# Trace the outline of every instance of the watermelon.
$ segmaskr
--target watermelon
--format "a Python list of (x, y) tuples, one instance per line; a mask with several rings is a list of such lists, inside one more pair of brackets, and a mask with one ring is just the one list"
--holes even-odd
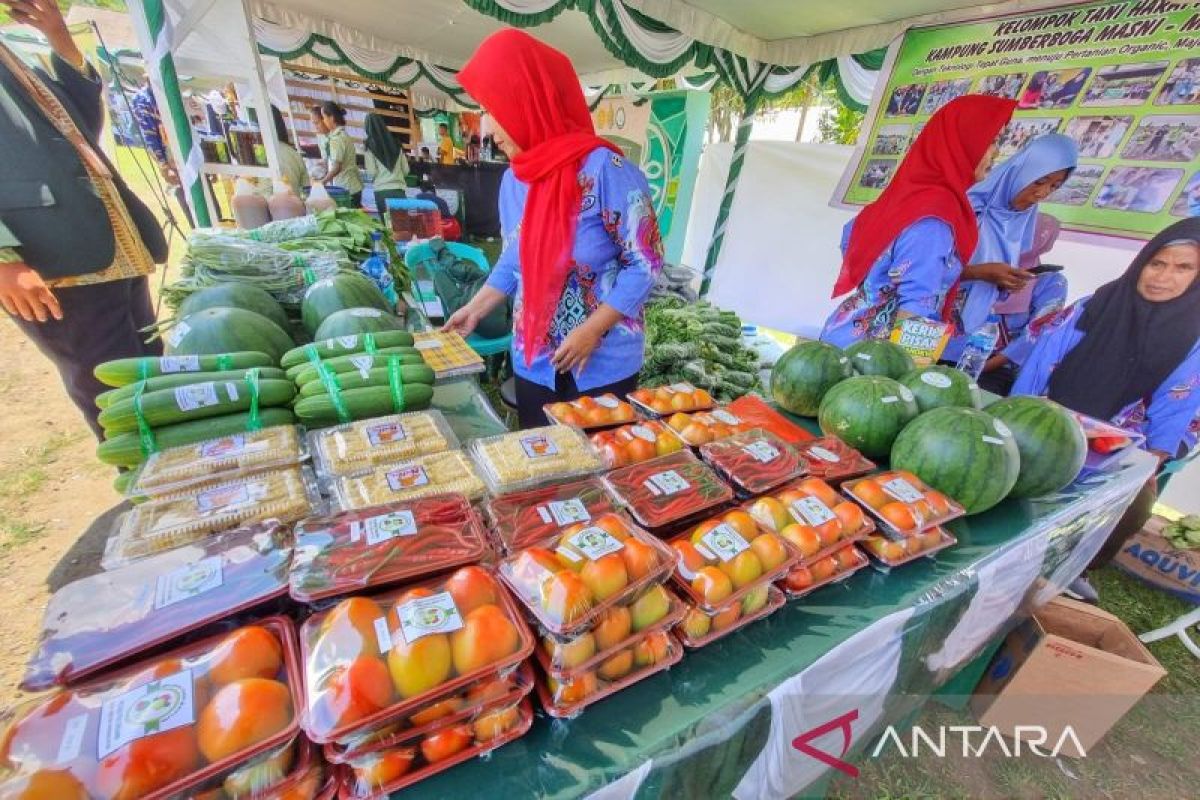
[(816, 416), (822, 399), (826, 392), (836, 384), (852, 376), (853, 370), (846, 355), (837, 347), (818, 341), (806, 341), (794, 346), (778, 359), (773, 369), (770, 382), (772, 397), (779, 406), (792, 413), (804, 416)]
[(175, 318), (182, 318), (208, 308), (223, 307), (239, 308), (260, 314), (273, 322), (286, 332), (290, 328), (290, 323), (282, 306), (264, 289), (248, 284), (230, 282), (219, 284), (202, 289), (187, 296), (176, 310)]
[(961, 504), (970, 515), (993, 507), (1007, 496), (1019, 478), (1021, 457), (1016, 441), (1007, 426), (984, 411), (959, 407), (940, 407), (922, 414), (900, 432), (891, 450), (891, 468), (912, 472), (923, 481)]
[(856, 376), (841, 382), (828, 391), (820, 404), (818, 419), (822, 432), (835, 436), (869, 457), (882, 457), (888, 454), (896, 437), (904, 427), (918, 415), (919, 411), (912, 393), (898, 381), (882, 376)]
[(1081, 426), (1072, 413), (1059, 404), (1049, 399), (1027, 396), (1015, 396), (998, 400), (987, 407), (986, 411), (1011, 430), (1020, 454), (1020, 474), (1010, 494), (1015, 497), (1038, 497), (1056, 492), (1071, 483), (1079, 473), (1087, 456), (1087, 442)]
[(846, 348), (845, 352), (856, 372), (861, 375), (880, 375), (898, 380), (915, 368), (915, 363), (908, 352), (892, 342), (878, 339), (864, 339)]
[(228, 353), (242, 351), (256, 351), (268, 355), (274, 363), (278, 363), (283, 354), (295, 346), (290, 336), (276, 324), (260, 314), (238, 308), (219, 307), (202, 310), (181, 319), (164, 336), (166, 355), (192, 355)]
[(370, 307), (389, 312), (393, 311), (386, 299), (375, 283), (362, 274), (354, 272), (341, 272), (315, 282), (306, 290), (302, 303), (301, 311), (303, 326), (313, 336), (322, 322), (334, 312), (351, 308)]
[(371, 307), (356, 307), (334, 312), (324, 319), (317, 329), (313, 339), (319, 341), (368, 333), (403, 330), (404, 322), (393, 314)]
[(933, 365), (912, 370), (898, 380), (913, 392), (921, 412), (944, 406), (955, 406), (979, 409), (982, 405), (981, 393), (978, 387), (967, 374), (955, 368), (938, 365)]

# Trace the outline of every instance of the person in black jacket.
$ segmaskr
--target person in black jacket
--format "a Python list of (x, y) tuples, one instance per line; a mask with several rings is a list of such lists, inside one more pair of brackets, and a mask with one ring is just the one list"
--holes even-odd
[(16, 324), (57, 367), (68, 394), (99, 438), (101, 432), (93, 399), (106, 388), (92, 375), (95, 365), (114, 358), (161, 354), (161, 344), (146, 344), (140, 329), (155, 321), (147, 277), (167, 256), (166, 241), (153, 214), (133, 194), (96, 143), (104, 121), (101, 80), (73, 42), (55, 0), (3, 0), (15, 21), (32, 25), (46, 36), (53, 52), (48, 71), (32, 68), (0, 42), (0, 235), (0, 302)]

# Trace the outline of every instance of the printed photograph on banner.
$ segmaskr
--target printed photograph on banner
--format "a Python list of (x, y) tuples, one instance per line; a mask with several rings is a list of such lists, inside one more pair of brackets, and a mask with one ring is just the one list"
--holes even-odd
[(1200, 216), (1200, 171), (1193, 174), (1172, 206), (1171, 214), (1178, 217)]
[(1170, 73), (1155, 99), (1155, 105), (1189, 105), (1200, 104), (1200, 58), (1192, 58), (1180, 61)]
[(1189, 162), (1195, 160), (1200, 152), (1200, 115), (1179, 115), (1175, 116), (1145, 116), (1140, 122), (1122, 152), (1122, 159), (1179, 162)]
[(1080, 158), (1109, 158), (1114, 154), (1133, 122), (1133, 116), (1085, 116), (1073, 118), (1067, 122), (1064, 134), (1075, 140), (1078, 145)]
[(902, 155), (909, 144), (912, 126), (905, 124), (884, 126), (880, 128), (871, 151), (875, 155)]
[(1027, 75), (1026, 73), (1012, 73), (1008, 74), (983, 76), (980, 80), (973, 91), (978, 94), (1001, 97), (1014, 100), (1018, 98)]
[(1099, 184), (1105, 170), (1105, 166), (1090, 164), (1080, 164), (1064, 184), (1043, 202), (1077, 206), (1082, 206), (1086, 205)]
[(1002, 132), (998, 140), (1000, 159), (1005, 159), (1018, 151), (1034, 138), (1047, 134), (1057, 132), (1062, 122), (1062, 117), (1045, 117), (1029, 118), (1012, 119)]
[(898, 87), (894, 90), (889, 100), (885, 114), (889, 116), (911, 116), (916, 114), (919, 109), (927, 87), (923, 84), (914, 83)]
[(971, 79), (963, 77), (963, 79), (939, 81), (932, 84), (927, 88), (924, 98), (920, 106), (920, 114), (930, 116), (946, 104), (969, 91)]
[(893, 159), (871, 159), (866, 164), (860, 182), (864, 188), (881, 189), (887, 185), (899, 162)]
[(1035, 72), (1019, 99), (1019, 109), (1058, 109), (1070, 107), (1080, 93), (1092, 72), (1090, 66), (1067, 69)]
[(1169, 61), (1160, 61), (1130, 64), (1124, 64), (1100, 68), (1086, 90), (1081, 105), (1085, 107), (1116, 106), (1131, 106), (1142, 105), (1150, 98), (1159, 80), (1169, 65)]
[(1145, 213), (1156, 213), (1163, 210), (1183, 175), (1183, 169), (1169, 169), (1121, 166), (1113, 168), (1096, 196), (1093, 205), (1098, 208)]

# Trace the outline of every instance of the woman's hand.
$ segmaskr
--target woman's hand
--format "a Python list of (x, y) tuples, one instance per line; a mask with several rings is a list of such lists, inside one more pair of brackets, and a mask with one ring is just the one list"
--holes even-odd
[(481, 320), (496, 307), (507, 299), (507, 295), (492, 286), (484, 285), (468, 303), (453, 313), (443, 325), (442, 330), (457, 332), (465, 338), (475, 330)]
[(19, 316), (29, 322), (45, 322), (51, 317), (57, 320), (63, 320), (63, 313), (57, 299), (37, 272), (24, 263), (0, 263), (0, 303), (12, 316)]
[(963, 268), (962, 280), (977, 280), (992, 283), (1002, 289), (1013, 291), (1020, 289), (1035, 276), (1026, 271), (1014, 268), (1002, 262), (991, 262), (987, 263), (974, 264)]
[(551, 362), (557, 372), (561, 373), (582, 371), (594, 351), (599, 345), (606, 330), (603, 330), (590, 318), (573, 330), (562, 342), (554, 353)]

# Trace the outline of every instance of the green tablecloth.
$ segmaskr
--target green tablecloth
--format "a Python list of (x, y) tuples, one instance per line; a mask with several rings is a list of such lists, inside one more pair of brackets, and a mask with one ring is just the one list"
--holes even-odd
[[(959, 545), (885, 575), (868, 568), (844, 582), (790, 603), (770, 617), (705, 648), (687, 653), (680, 664), (590, 707), (574, 720), (557, 721), (539, 714), (530, 733), (487, 757), (467, 762), (402, 791), (402, 797), (564, 798), (599, 792), (598, 797), (737, 798), (744, 800), (820, 793), (834, 757), (852, 760), (884, 725), (903, 720), (998, 634), (1010, 628), (1028, 608), (1045, 602), (1081, 572), (1154, 467), (1154, 459), (1139, 451), (1129, 454), (1108, 472), (1081, 479), (1058, 496), (1037, 501), (1009, 501), (986, 513), (948, 524)], [(816, 729), (805, 753), (791, 745), (794, 739)]]

